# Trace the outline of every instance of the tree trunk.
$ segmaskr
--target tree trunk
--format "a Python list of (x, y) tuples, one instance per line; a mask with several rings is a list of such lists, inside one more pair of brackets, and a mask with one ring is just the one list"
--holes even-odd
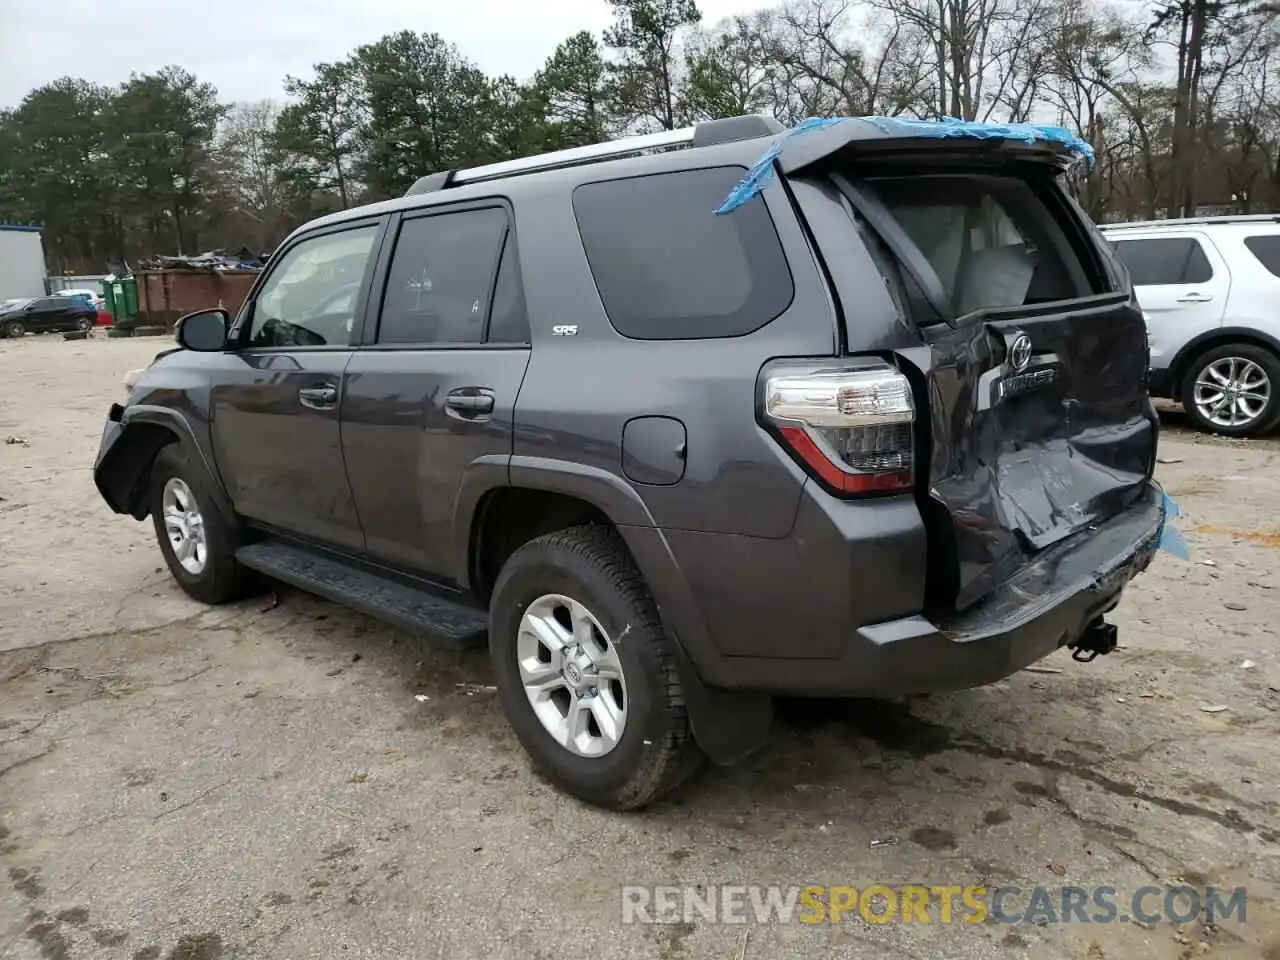
[[(1177, 51), (1177, 76), (1171, 144), (1171, 173), (1168, 200), (1168, 215), (1173, 216), (1179, 215), (1184, 197), (1184, 184), (1186, 156), (1187, 122), (1190, 94), (1189, 46), (1191, 26), (1192, 7), (1184, 1), (1180, 13), (1180, 30)], [(1188, 0), (1191, 5), (1198, 4), (1202, 0)]]

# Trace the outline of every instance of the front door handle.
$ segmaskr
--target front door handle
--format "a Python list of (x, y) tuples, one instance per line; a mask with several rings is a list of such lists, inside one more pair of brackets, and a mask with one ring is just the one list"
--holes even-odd
[(330, 409), (335, 406), (338, 400), (338, 391), (336, 386), (331, 384), (324, 384), (313, 387), (299, 389), (298, 394), (299, 402), (304, 406), (319, 410)]
[(1212, 295), (1195, 292), (1189, 293), (1182, 297), (1177, 298), (1177, 302), (1182, 303), (1205, 303), (1213, 300)]
[(448, 394), (445, 399), (446, 412), (457, 418), (470, 419), (480, 419), (493, 412), (495, 405), (494, 393), (486, 388), (469, 387), (456, 389)]

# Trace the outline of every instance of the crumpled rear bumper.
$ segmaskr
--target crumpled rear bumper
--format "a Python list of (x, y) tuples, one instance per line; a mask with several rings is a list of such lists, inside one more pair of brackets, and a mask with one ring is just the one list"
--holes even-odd
[(796, 695), (884, 697), (972, 688), (1003, 679), (1065, 645), (1074, 644), (1097, 619), (1115, 607), (1127, 582), (1148, 567), (1157, 550), (1166, 518), (1165, 498), (1159, 486), (1151, 481), (1123, 513), (1054, 545), (996, 589), (976, 607), (943, 622), (916, 616), (861, 627), (848, 639), (839, 659), (736, 661), (733, 687)]

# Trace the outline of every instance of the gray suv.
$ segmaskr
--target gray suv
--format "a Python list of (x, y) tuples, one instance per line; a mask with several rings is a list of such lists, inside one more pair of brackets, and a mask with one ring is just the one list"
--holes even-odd
[(938, 136), (925, 125), (848, 118), (790, 137), (765, 118), (747, 117), (424, 178), (403, 198), (337, 213), (300, 228), (282, 245), (237, 314), (208, 310), (181, 319), (175, 347), (130, 381), (127, 402), (111, 406), (94, 471), (99, 490), (113, 511), (151, 520), (176, 582), (195, 599), (215, 604), (243, 596), (265, 574), (455, 646), (488, 642), (499, 697), (519, 739), (548, 778), (583, 800), (619, 809), (640, 807), (676, 784), (705, 757), (730, 764), (763, 742), (775, 695), (886, 697), (970, 687), (1001, 679), (1064, 645), (1085, 661), (1116, 646), (1116, 628), (1105, 621), (1127, 582), (1150, 563), (1164, 524), (1165, 499), (1152, 480), (1159, 424), (1147, 394), (1148, 353), (1142, 316), (1121, 264), (1058, 181), (1075, 158), (1069, 144), (988, 132)]

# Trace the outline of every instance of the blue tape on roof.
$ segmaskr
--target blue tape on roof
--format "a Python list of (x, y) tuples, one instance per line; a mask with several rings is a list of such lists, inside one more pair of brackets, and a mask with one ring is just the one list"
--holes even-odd
[(1094, 150), (1089, 143), (1061, 127), (1019, 123), (1001, 124), (949, 119), (930, 121), (896, 117), (862, 117), (858, 118), (809, 118), (777, 137), (764, 155), (754, 164), (740, 183), (734, 188), (716, 213), (724, 214), (736, 209), (760, 193), (776, 174), (775, 162), (793, 139), (810, 132), (853, 120), (869, 122), (890, 137), (996, 139), (1014, 140), (1031, 143), (1040, 142), (1054, 142), (1062, 144), (1068, 151), (1082, 157), (1090, 169), (1094, 166)]

